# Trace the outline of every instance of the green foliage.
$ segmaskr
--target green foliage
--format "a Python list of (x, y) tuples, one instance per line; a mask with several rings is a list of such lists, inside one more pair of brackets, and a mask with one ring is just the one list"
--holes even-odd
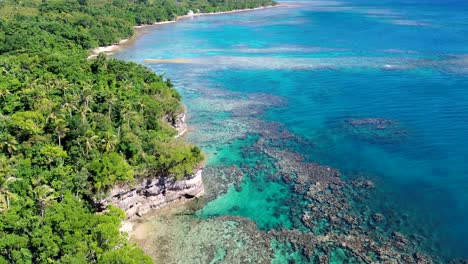
[(141, 1), (113, 0), (31, 0), (27, 1), (3, 0), (0, 4), (0, 263), (152, 263), (150, 259), (118, 230), (125, 213), (111, 206), (106, 213), (97, 214), (91, 201), (116, 184), (150, 176), (173, 177), (180, 179), (192, 173), (204, 159), (200, 149), (174, 137), (176, 131), (166, 122), (182, 112), (181, 99), (170, 81), (140, 65), (107, 58), (103, 54), (92, 60), (87, 59), (90, 49), (100, 45), (109, 45), (132, 35), (134, 25), (172, 19), (190, 10), (208, 12), (254, 7), (273, 3), (268, 0), (147, 0)]
[(23, 112), (17, 112), (12, 115), (11, 122), (12, 126), (16, 129), (19, 135), (32, 135), (39, 134), (43, 133), (44, 122), (44, 118), (40, 113), (31, 111), (27, 111)]
[(33, 209), (26, 203), (17, 203), (15, 207), (0, 215), (1, 225), (1, 236), (0, 243), (1, 255), (6, 262), (27, 263), (88, 263), (92, 262), (107, 263), (151, 263), (151, 261), (142, 251), (127, 243), (127, 238), (119, 233), (118, 226), (123, 217), (120, 210), (112, 209), (106, 214), (94, 214), (90, 209), (85, 207), (83, 201), (70, 194), (64, 194), (60, 202), (54, 200), (45, 210), (45, 216), (43, 220), (37, 217)]
[(3, 7), (0, 6), (0, 29), (0, 53), (7, 52), (20, 52), (41, 51), (45, 49), (64, 50), (77, 47), (87, 49), (100, 45), (109, 45), (115, 43), (120, 39), (130, 37), (133, 33), (133, 25), (138, 24), (150, 24), (155, 22), (172, 20), (178, 16), (186, 14), (188, 10), (204, 12), (213, 12), (256, 7), (275, 3), (270, 0), (148, 0), (144, 1), (104, 0), (97, 1), (75, 0), (64, 0), (30, 1), (19, 2), (3, 0)]
[(174, 141), (164, 142), (157, 141), (153, 143), (156, 145), (156, 151), (153, 155), (158, 158), (158, 162), (160, 163), (160, 168), (164, 171), (168, 171), (171, 175), (175, 175), (178, 180), (189, 174), (193, 173), (193, 164), (197, 164), (201, 162), (203, 158), (200, 149), (196, 147), (185, 144), (181, 142)]
[(121, 181), (128, 181), (133, 179), (134, 172), (131, 166), (127, 163), (125, 159), (118, 154), (114, 152), (110, 153), (104, 153), (102, 157), (98, 157), (89, 164), (88, 169), (91, 173), (93, 175), (92, 180), (94, 187), (98, 191), (102, 189), (110, 186), (116, 182)]

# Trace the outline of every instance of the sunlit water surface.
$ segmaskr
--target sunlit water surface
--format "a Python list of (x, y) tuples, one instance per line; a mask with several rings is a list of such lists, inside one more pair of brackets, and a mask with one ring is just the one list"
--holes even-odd
[[(370, 179), (376, 187), (366, 200), (350, 202), (363, 218), (379, 212), (388, 220), (382, 227), (384, 232), (398, 231), (409, 237), (421, 237), (416, 244), (426, 253), (447, 259), (468, 257), (468, 53), (468, 4), (464, 1), (404, 0), (372, 1), (351, 0), (347, 1), (316, 1), (290, 2), (288, 7), (226, 15), (198, 17), (146, 30), (145, 34), (113, 56), (144, 64), (171, 79), (181, 93), (188, 108), (190, 125), (194, 130), (187, 135), (189, 140), (201, 146), (208, 155), (206, 181), (209, 186), (216, 186), (215, 181), (224, 181), (225, 186), (208, 188), (209, 202), (195, 214), (195, 218), (210, 219), (225, 215), (241, 216), (256, 222), (260, 230), (298, 229), (302, 232), (318, 232), (304, 225), (301, 218), (308, 209), (305, 195), (294, 191), (294, 184), (283, 178), (278, 166), (283, 150), (302, 155), (304, 162), (312, 162), (340, 170), (342, 179)], [(280, 264), (291, 258), (298, 262), (308, 262), (302, 255), (289, 247), (273, 245), (272, 258)], [(342, 262), (347, 252), (332, 251), (330, 262)], [(227, 253), (219, 249), (211, 260), (221, 262)], [(218, 170), (238, 170), (239, 178), (225, 172), (221, 177)], [(180, 59), (173, 62), (150, 61), (146, 59)]]

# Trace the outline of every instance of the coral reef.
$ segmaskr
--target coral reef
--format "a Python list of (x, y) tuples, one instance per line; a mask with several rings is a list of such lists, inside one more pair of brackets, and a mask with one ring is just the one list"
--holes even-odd
[(394, 121), (382, 118), (349, 118), (351, 119), (346, 119), (342, 122), (341, 127), (343, 131), (351, 136), (373, 143), (380, 143), (378, 144), (387, 143), (397, 143), (402, 141), (408, 137), (408, 132), (398, 123)]

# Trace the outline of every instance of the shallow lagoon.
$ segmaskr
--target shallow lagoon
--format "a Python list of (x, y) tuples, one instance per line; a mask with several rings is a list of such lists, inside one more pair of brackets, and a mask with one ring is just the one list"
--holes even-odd
[[(114, 56), (144, 64), (146, 59), (185, 59), (188, 63), (145, 63), (170, 78), (182, 94), (189, 111), (191, 131), (187, 138), (203, 148), (209, 157), (204, 180), (207, 186), (207, 196), (191, 214), (174, 214), (169, 221), (191, 230), (191, 244), (169, 235), (165, 236), (176, 249), (193, 253), (194, 258), (233, 263), (235, 256), (258, 236), (264, 240), (251, 252), (245, 250), (245, 258), (255, 263), (272, 259), (278, 263), (294, 260), (299, 263), (317, 260), (340, 263), (353, 258), (358, 262), (378, 259), (378, 253), (364, 257), (358, 254), (359, 239), (375, 240), (380, 246), (389, 244), (388, 254), (412, 255), (415, 251), (446, 259), (467, 257), (468, 183), (468, 92), (468, 38), (466, 4), (455, 1), (418, 1), (409, 2), (391, 1), (375, 3), (363, 1), (315, 1), (295, 3), (288, 7), (244, 13), (195, 18), (153, 28)], [(211, 236), (225, 225), (229, 226), (226, 234), (211, 241), (196, 236)], [(336, 242), (344, 234), (357, 239), (344, 246)], [(328, 234), (332, 241), (311, 241), (314, 234), (322, 237)], [(405, 245), (400, 245), (400, 232), (405, 238)], [(181, 259), (172, 258), (172, 262), (184, 263)]]

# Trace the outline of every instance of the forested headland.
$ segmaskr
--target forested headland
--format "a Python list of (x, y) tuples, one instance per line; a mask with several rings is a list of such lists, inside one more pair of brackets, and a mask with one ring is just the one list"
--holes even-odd
[(135, 25), (171, 20), (190, 9), (211, 12), (255, 7), (272, 4), (270, 0), (134, 0), (2, 0), (0, 4), (0, 263), (152, 263), (141, 249), (129, 243), (126, 236), (118, 230), (125, 214), (117, 208), (109, 208), (106, 213), (97, 214), (92, 202), (96, 197), (103, 196), (113, 185), (150, 176), (182, 178), (191, 174), (204, 159), (200, 149), (174, 137), (176, 131), (168, 122), (183, 111), (180, 97), (170, 80), (154, 73), (144, 66), (99, 56), (88, 61), (89, 49), (118, 42), (118, 40), (132, 36)]

